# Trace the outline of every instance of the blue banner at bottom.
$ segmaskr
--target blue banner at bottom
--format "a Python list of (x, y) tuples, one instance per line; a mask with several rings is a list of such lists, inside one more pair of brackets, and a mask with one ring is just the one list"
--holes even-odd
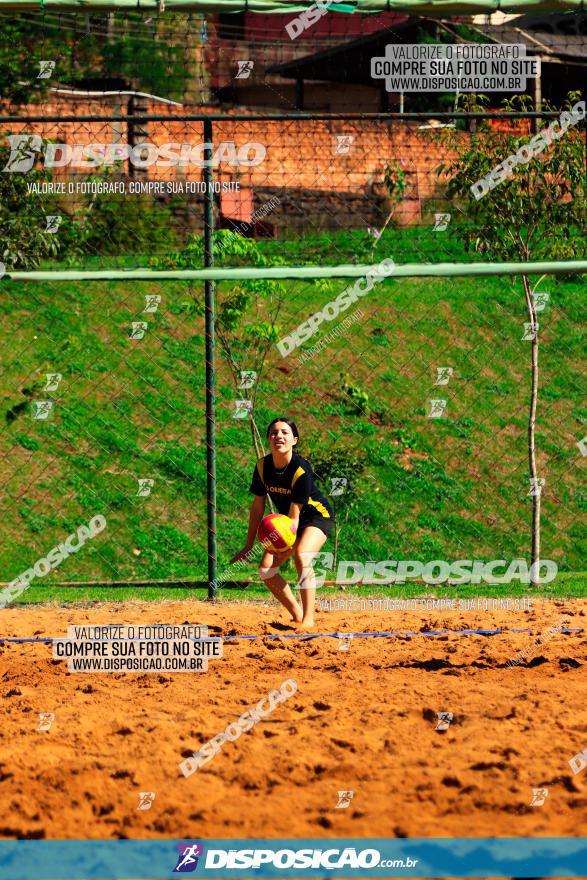
[(587, 877), (587, 838), (509, 838), (369, 839), (348, 839), (272, 839), (33, 841), (0, 841), (0, 880), (152, 880), (190, 874), (195, 878), (284, 878), (463, 878)]

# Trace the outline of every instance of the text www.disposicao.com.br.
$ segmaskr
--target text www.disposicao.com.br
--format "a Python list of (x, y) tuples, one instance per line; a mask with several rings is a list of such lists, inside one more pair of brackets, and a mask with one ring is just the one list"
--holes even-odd
[(77, 672), (84, 672), (93, 671), (97, 672), (112, 671), (200, 671), (202, 667), (202, 659), (198, 657), (167, 657), (117, 658), (97, 657), (95, 658), (69, 658), (68, 662), (72, 671)]

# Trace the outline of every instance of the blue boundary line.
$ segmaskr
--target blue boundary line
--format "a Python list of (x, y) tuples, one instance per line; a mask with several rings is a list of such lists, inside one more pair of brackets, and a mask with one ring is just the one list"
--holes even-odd
[[(208, 640), (222, 640), (226, 641), (237, 640), (276, 639), (299, 639), (306, 640), (324, 637), (329, 638), (357, 638), (361, 637), (372, 638), (407, 636), (465, 635), (477, 634), (486, 635), (513, 633), (530, 633), (537, 632), (541, 635), (543, 631), (535, 631), (531, 629), (498, 629), (494, 630), (478, 629), (463, 630), (415, 631), (410, 631), (362, 633), (345, 633), (341, 632), (329, 633), (322, 633), (242, 635), (210, 636), (203, 639)], [(51, 643), (55, 641), (76, 641), (70, 637), (48, 637), (32, 638), (0, 637), (0, 644), (7, 643)], [(548, 631), (564, 633), (578, 633), (583, 632), (585, 628), (556, 628)], [(113, 639), (117, 641), (143, 641), (146, 639)], [(92, 639), (92, 641), (112, 641), (112, 639)], [(166, 641), (159, 639), (148, 639), (152, 641)]]

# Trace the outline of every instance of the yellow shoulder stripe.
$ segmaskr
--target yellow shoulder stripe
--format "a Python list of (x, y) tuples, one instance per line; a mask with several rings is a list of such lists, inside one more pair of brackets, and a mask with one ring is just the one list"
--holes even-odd
[(291, 486), (292, 489), (296, 482), (305, 472), (304, 469), (300, 466), (296, 471), (293, 476)]

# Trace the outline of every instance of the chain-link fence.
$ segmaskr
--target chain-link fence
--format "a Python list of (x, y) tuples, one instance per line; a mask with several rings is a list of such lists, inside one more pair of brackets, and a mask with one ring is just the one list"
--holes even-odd
[[(530, 337), (519, 279), (500, 277), (383, 280), (318, 334), (283, 358), (275, 342), (268, 345), (266, 327), (277, 317), (287, 343), (302, 320), (325, 310), (352, 280), (220, 282), (217, 293), (222, 351), (218, 361), (216, 431), (220, 580), (233, 581), (225, 566), (244, 541), (250, 497), (247, 492), (257, 455), (251, 439), (251, 408), (261, 433), (276, 414), (294, 417), (301, 431), (301, 451), (312, 463), (338, 515), (333, 548), (341, 560), (428, 559), (508, 559), (528, 556), (532, 499), (527, 460)], [(4, 435), (5, 501), (3, 519), (10, 541), (4, 543), (3, 570), (19, 574), (93, 515), (105, 514), (108, 531), (69, 562), (70, 580), (203, 580), (207, 569), (204, 333), (201, 286), (178, 283), (123, 283), (6, 283), (3, 310), (12, 341), (5, 354), (6, 424)], [(544, 556), (571, 572), (580, 566), (579, 520), (586, 501), (581, 485), (580, 307), (578, 283), (550, 276), (540, 288), (543, 357), (537, 437), (539, 472), (547, 480), (542, 488)], [(238, 299), (244, 303), (237, 326), (227, 326), (222, 317)], [(253, 570), (240, 569), (238, 581)]]
[[(265, 116), (136, 117), (133, 121), (95, 116), (0, 122), (10, 131), (0, 152), (4, 171), (15, 173), (2, 179), (6, 200), (26, 199), (26, 216), (12, 235), (22, 267), (41, 256), (52, 256), (65, 268), (96, 268), (100, 266), (154, 266), (152, 257), (183, 249), (204, 233), (206, 205), (203, 165), (211, 163), (215, 229), (226, 229), (243, 238), (260, 240), (269, 262), (338, 264), (380, 253), (379, 236), (386, 231), (397, 258), (403, 262), (470, 261), (484, 256), (451, 232), (457, 220), (467, 220), (463, 202), (447, 194), (446, 164), (463, 150), (483, 150), (488, 143), (501, 145), (504, 153), (531, 139), (533, 126), (545, 131), (560, 118), (560, 112), (536, 114), (446, 114), (434, 120), (395, 115), (300, 118), (277, 114)], [(576, 163), (585, 167), (584, 124), (580, 121), (566, 137), (576, 143)], [(207, 118), (214, 148), (206, 161), (204, 127)], [(572, 258), (577, 249), (555, 247), (552, 257)], [(454, 131), (464, 123), (482, 128), (477, 133)], [(235, 262), (226, 248), (218, 255), (227, 265)], [(137, 141), (134, 132), (140, 126), (141, 140)]]
[[(242, 43), (216, 18), (208, 30), (196, 15), (177, 27), (176, 39), (154, 39), (152, 83), (139, 78), (113, 82), (114, 95), (94, 95), (86, 77), (77, 96), (45, 91), (39, 107), (3, 105), (2, 222), (6, 237), (1, 307), (8, 343), (4, 349), (3, 580), (14, 579), (94, 516), (104, 514), (108, 527), (40, 582), (58, 581), (220, 583), (226, 586), (254, 575), (254, 565), (231, 570), (226, 563), (243, 545), (251, 496), (247, 491), (269, 420), (282, 414), (296, 419), (302, 454), (310, 460), (337, 515), (325, 567), (390, 560), (507, 560), (531, 557), (533, 509), (541, 498), (542, 556), (570, 573), (580, 569), (583, 547), (578, 525), (586, 501), (580, 475), (587, 452), (581, 384), (581, 273), (565, 263), (584, 259), (585, 139), (584, 110), (530, 157), (522, 155), (496, 185), (491, 170), (556, 123), (580, 101), (580, 94), (554, 109), (528, 113), (523, 107), (447, 111), (439, 96), (407, 98), (399, 110), (381, 112), (376, 93), (350, 89), (350, 58), (373, 53), (373, 32), (356, 35), (339, 59), (346, 78), (321, 81), (323, 54), (333, 67), (343, 35), (329, 29), (330, 44), (304, 56), (293, 39), (269, 53), (270, 36), (263, 43), (264, 67), (240, 67), (260, 55), (241, 58)], [(84, 51), (105, 52), (111, 72), (131, 68), (145, 48), (146, 21), (136, 23), (136, 55), (117, 56), (117, 18), (89, 16), (69, 58), (79, 78)], [(265, 92), (289, 72), (290, 104), (271, 103)], [(529, 464), (528, 433), (533, 389), (537, 396), (534, 464)], [(216, 284), (198, 277), (197, 270), (211, 265), (236, 271)], [(166, 84), (165, 101), (181, 101), (180, 108), (136, 93)], [(193, 34), (194, 66), (178, 50), (186, 34)], [(330, 112), (284, 113), (319, 106), (320, 89)], [(580, 30), (567, 36), (575, 51), (586, 41)], [(197, 271), (190, 281), (172, 275), (185, 270)], [(514, 264), (534, 262), (525, 277)], [(345, 101), (361, 105), (358, 111), (344, 113)], [(503, 193), (502, 224), (495, 194)], [(390, 41), (390, 22), (378, 40)], [(571, 70), (564, 91), (574, 92)], [(486, 266), (504, 263), (501, 275)]]

